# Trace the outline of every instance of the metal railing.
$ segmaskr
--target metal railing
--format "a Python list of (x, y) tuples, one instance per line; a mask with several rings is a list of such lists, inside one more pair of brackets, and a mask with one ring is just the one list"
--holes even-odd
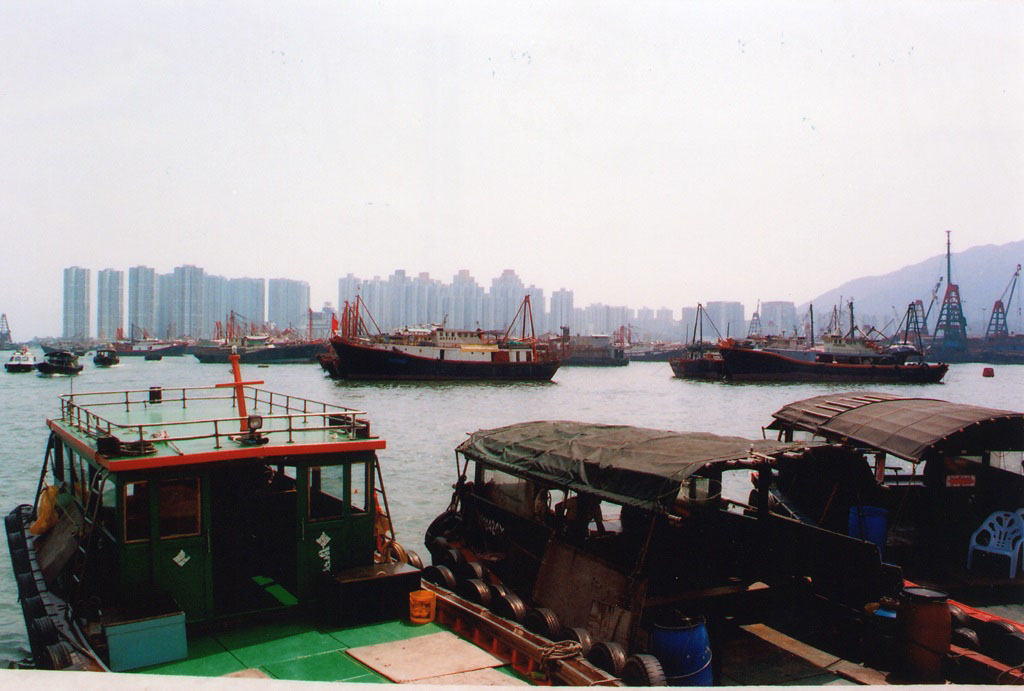
[(61, 395), (61, 418), (64, 423), (90, 437), (114, 437), (122, 444), (163, 442), (172, 443), (208, 439), (213, 440), (215, 449), (221, 448), (225, 439), (244, 442), (254, 436), (242, 430), (242, 423), (257, 414), (264, 422), (257, 436), (283, 438), (285, 443), (294, 443), (296, 434), (320, 431), (333, 433), (347, 440), (369, 437), (370, 427), (365, 412), (333, 404), (246, 386), (243, 389), (249, 416), (224, 416), (166, 421), (131, 423), (116, 422), (99, 414), (95, 409), (116, 406), (129, 413), (134, 409), (156, 406), (166, 407), (179, 403), (184, 410), (191, 403), (223, 401), (235, 409), (236, 401), (234, 391), (222, 387), (207, 386), (201, 387), (162, 388), (69, 394)]

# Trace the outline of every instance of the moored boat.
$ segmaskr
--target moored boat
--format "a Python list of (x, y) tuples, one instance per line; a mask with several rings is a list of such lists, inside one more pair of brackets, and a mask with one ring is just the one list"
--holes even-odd
[[(952, 655), (975, 651), (1012, 666), (1024, 663), (1024, 576), (1009, 546), (1024, 537), (1024, 500), (1024, 413), (879, 392), (859, 391), (823, 395), (791, 403), (774, 413), (769, 429), (778, 431), (780, 440), (803, 435), (829, 443), (829, 455), (794, 454), (781, 458), (763, 476), (771, 511), (839, 533), (855, 534), (873, 543), (887, 562), (900, 565), (908, 582), (950, 595), (955, 601)], [(992, 532), (993, 515), (1005, 522), (1005, 533)]]
[(723, 361), (723, 377), (728, 380), (742, 382), (781, 381), (924, 383), (939, 383), (946, 374), (948, 365), (944, 363), (930, 363), (911, 360), (918, 353), (903, 346), (883, 348), (859, 339), (846, 339), (836, 338), (817, 347), (802, 349), (755, 348), (729, 339), (718, 342), (718, 351)]
[(93, 361), (96, 366), (103, 367), (109, 367), (119, 363), (120, 359), (116, 350), (112, 348), (98, 348), (93, 358)]
[(78, 356), (71, 352), (63, 350), (54, 350), (46, 353), (44, 360), (37, 363), (36, 368), (41, 374), (48, 375), (58, 374), (69, 375), (75, 375), (83, 370), (83, 365), (79, 364)]
[(599, 334), (588, 336), (579, 335), (569, 338), (567, 354), (563, 361), (565, 366), (595, 366), (599, 367), (624, 366), (629, 364), (630, 356), (622, 344), (614, 342), (612, 336)]
[(5, 371), (13, 373), (20, 373), (34, 371), (36, 368), (37, 360), (34, 354), (29, 351), (27, 347), (23, 347), (15, 350), (5, 364)]
[(234, 347), (242, 364), (287, 364), (316, 362), (316, 356), (330, 347), (326, 341), (317, 339), (296, 341), (274, 341), (264, 337), (256, 338), (250, 336), (243, 338), (241, 343), (234, 345), (229, 343), (207, 346), (193, 346), (190, 351), (201, 363), (227, 363)]
[(674, 376), (681, 379), (720, 380), (724, 373), (724, 366), (722, 358), (715, 347), (700, 342), (687, 347), (681, 356), (672, 358), (668, 360)]
[(156, 339), (143, 339), (139, 340), (129, 340), (117, 341), (112, 344), (113, 349), (121, 356), (136, 357), (143, 357), (149, 354), (158, 354), (162, 356), (181, 356), (185, 354), (188, 347), (188, 343), (176, 341), (167, 341)]
[[(425, 541), (434, 561), (429, 576), (535, 630), (588, 643), (591, 661), (617, 676), (660, 681), (678, 685), (736, 684), (735, 667), (745, 655), (726, 652), (743, 632), (762, 631), (773, 641), (795, 640), (818, 649), (829, 670), (873, 672), (873, 684), (890, 680), (984, 682), (1024, 680), (1011, 652), (1000, 656), (950, 646), (950, 615), (975, 617), (972, 608), (945, 600), (946, 596), (905, 581), (900, 567), (883, 562), (874, 543), (775, 511), (771, 491), (772, 473), (787, 462), (826, 463), (842, 450), (829, 443), (755, 441), (733, 437), (556, 421), (537, 421), (475, 432), (458, 447), (457, 482), (451, 504), (427, 529)], [(722, 496), (723, 473), (756, 471), (757, 489), (746, 502)], [(996, 615), (982, 615), (994, 633), (1015, 639), (1019, 624)], [(683, 632), (704, 629), (708, 632), (685, 655), (668, 643)], [(930, 646), (922, 656), (919, 643)]]
[(549, 381), (561, 365), (562, 359), (554, 344), (539, 340), (534, 334), (529, 296), (525, 297), (513, 321), (521, 320), (522, 330), (518, 337), (513, 335), (513, 325), (503, 334), (451, 329), (441, 325), (407, 328), (387, 334), (382, 333), (370, 334), (363, 320), (361, 298), (353, 305), (346, 304), (343, 313), (340, 333), (336, 333), (329, 339), (336, 356), (329, 369), (321, 358), (321, 365), (335, 378), (362, 380), (474, 380)]
[[(482, 674), (490, 683), (516, 675), (586, 685), (616, 682), (578, 657), (551, 661), (546, 642), (450, 593), (422, 590), (417, 557), (397, 543), (376, 452), (386, 447), (362, 411), (269, 391), (243, 379), (235, 358), (233, 382), (214, 386), (68, 394), (60, 397), (60, 414), (46, 422), (50, 432), (37, 495), (6, 516), (7, 539), (33, 658), (37, 668), (215, 676), (226, 674), (356, 682), (419, 681), (460, 673)], [(448, 683), (485, 683), (480, 676), (451, 677)], [(415, 614), (421, 627), (401, 621)]]

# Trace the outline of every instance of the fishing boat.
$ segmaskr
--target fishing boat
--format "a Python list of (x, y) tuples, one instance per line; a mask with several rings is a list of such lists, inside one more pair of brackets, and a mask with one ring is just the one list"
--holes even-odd
[(566, 357), (562, 363), (567, 366), (598, 366), (602, 367), (615, 366), (624, 366), (629, 364), (630, 358), (622, 344), (614, 342), (611, 335), (598, 334), (589, 336), (578, 335), (570, 338)]
[(45, 354), (45, 359), (37, 363), (36, 367), (39, 372), (44, 375), (62, 374), (63, 375), (76, 375), (83, 370), (84, 366), (79, 363), (78, 356), (70, 351), (62, 350), (54, 350)]
[[(742, 668), (756, 658), (762, 685), (780, 670), (747, 646), (750, 633), (783, 647), (791, 655), (812, 649), (822, 668), (813, 683), (828, 684), (832, 673), (863, 683), (952, 679), (961, 682), (1024, 681), (1017, 661), (1004, 662), (986, 653), (949, 646), (951, 612), (974, 612), (904, 578), (900, 567), (884, 562), (874, 542), (775, 511), (771, 491), (773, 470), (797, 459), (825, 464), (840, 451), (830, 443), (764, 440), (560, 421), (536, 421), (474, 432), (457, 449), (456, 485), (451, 504), (429, 526), (424, 539), (434, 561), (424, 575), (543, 635), (582, 642), (592, 663), (631, 683), (687, 685), (737, 684), (751, 673)], [(722, 496), (723, 475), (739, 471), (758, 478), (754, 493), (746, 502)], [(995, 614), (987, 625), (1014, 639), (1019, 625)]]
[(113, 349), (121, 356), (134, 357), (144, 357), (151, 354), (158, 354), (162, 356), (181, 356), (185, 354), (188, 347), (187, 343), (179, 341), (167, 341), (156, 339), (142, 339), (138, 340), (127, 340), (117, 341), (112, 344)]
[(683, 379), (713, 380), (721, 380), (724, 375), (724, 366), (722, 358), (714, 344), (705, 341), (703, 335), (703, 325), (706, 320), (710, 321), (702, 305), (698, 302), (691, 338), (681, 354), (668, 359), (674, 377)]
[[(377, 329), (375, 333), (370, 332), (364, 319), (364, 315), (376, 326), (359, 297), (354, 304), (346, 303), (340, 325), (341, 329), (329, 339), (337, 358), (328, 372), (337, 378), (360, 380), (484, 380), (549, 381), (562, 363), (562, 357), (554, 344), (538, 339), (534, 333), (530, 297), (526, 296), (509, 327), (503, 334), (451, 329), (442, 324), (423, 327), (409, 327), (386, 334)], [(522, 329), (517, 337), (512, 332), (518, 320)]]
[[(780, 459), (771, 476), (772, 511), (837, 532), (857, 533), (874, 542), (887, 561), (900, 565), (908, 579), (924, 587), (947, 593), (959, 602), (952, 644), (998, 658), (1012, 665), (1024, 663), (1024, 577), (1008, 550), (995, 549), (1001, 536), (1011, 542), (1016, 524), (1018, 545), (1024, 538), (1024, 481), (1024, 413), (878, 392), (847, 392), (819, 396), (792, 403), (775, 412), (768, 429), (777, 430), (782, 440), (803, 436), (829, 441), (834, 451), (829, 457), (803, 457), (796, 455)], [(1005, 518), (1008, 534), (1000, 536), (988, 531), (992, 515)], [(1013, 626), (1006, 625), (995, 613), (1016, 620)]]
[(731, 338), (718, 342), (718, 351), (723, 361), (723, 375), (725, 379), (738, 382), (777, 381), (922, 383), (940, 383), (948, 370), (948, 363), (925, 363), (918, 352), (903, 345), (882, 347), (863, 339), (835, 337), (826, 339), (820, 346), (801, 349), (761, 348), (739, 343)]
[(15, 507), (5, 519), (9, 549), (35, 666), (42, 669), (108, 671), (208, 676), (233, 675), (354, 682), (419, 681), (473, 684), (532, 679), (563, 684), (617, 684), (576, 654), (552, 658), (551, 643), (456, 596), (422, 584), (419, 558), (397, 542), (377, 453), (386, 447), (362, 411), (265, 390), (259, 381), (244, 381), (235, 356), (232, 381), (214, 386), (80, 393), (61, 395), (59, 413), (47, 422), (49, 434), (37, 493), (32, 502)]
[(716, 347), (701, 342), (687, 347), (681, 356), (668, 359), (673, 374), (676, 378), (706, 380), (716, 381), (722, 379), (724, 374), (724, 363)]
[(93, 361), (96, 366), (103, 367), (109, 367), (119, 363), (120, 359), (116, 350), (112, 348), (98, 348), (93, 358)]
[(13, 373), (20, 373), (34, 371), (36, 368), (37, 360), (34, 354), (29, 351), (27, 347), (23, 347), (15, 350), (5, 364), (5, 371)]
[(201, 363), (228, 363), (233, 348), (237, 353), (242, 364), (287, 364), (315, 362), (317, 355), (329, 347), (325, 340), (317, 339), (291, 341), (283, 340), (273, 340), (266, 336), (245, 336), (236, 345), (229, 342), (213, 345), (192, 347), (191, 352)]

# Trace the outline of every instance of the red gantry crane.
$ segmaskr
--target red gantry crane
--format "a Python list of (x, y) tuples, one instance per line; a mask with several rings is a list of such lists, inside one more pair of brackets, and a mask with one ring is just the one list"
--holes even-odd
[[(1021, 271), (1021, 265), (1018, 264), (1011, 280), (1001, 297), (995, 301), (985, 335), (986, 341), (1003, 338), (1007, 338), (1009, 335), (1006, 316), (1012, 302), (1014, 290)], [(1004, 307), (1003, 298), (1008, 298)]]

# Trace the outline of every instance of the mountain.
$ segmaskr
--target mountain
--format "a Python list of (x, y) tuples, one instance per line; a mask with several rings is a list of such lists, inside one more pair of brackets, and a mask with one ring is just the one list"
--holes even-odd
[[(931, 292), (940, 276), (944, 279), (928, 319), (929, 330), (933, 329), (941, 308), (941, 302), (946, 289), (946, 257), (944, 253), (884, 275), (857, 278), (814, 298), (816, 330), (828, 324), (833, 307), (842, 305), (844, 323), (848, 323), (848, 302), (852, 298), (858, 325), (869, 324), (882, 328), (892, 320), (892, 324), (884, 329), (889, 334), (902, 317), (911, 301), (921, 299), (926, 310), (932, 298)], [(1024, 240), (1000, 245), (975, 246), (952, 255), (952, 279), (958, 286), (969, 335), (984, 335), (994, 302), (1002, 296), (1009, 286), (1018, 264), (1024, 263)], [(1009, 330), (1019, 333), (1024, 332), (1022, 294), (1023, 278), (1018, 281), (1007, 316)], [(798, 307), (798, 314), (806, 314), (808, 307), (807, 303)]]

